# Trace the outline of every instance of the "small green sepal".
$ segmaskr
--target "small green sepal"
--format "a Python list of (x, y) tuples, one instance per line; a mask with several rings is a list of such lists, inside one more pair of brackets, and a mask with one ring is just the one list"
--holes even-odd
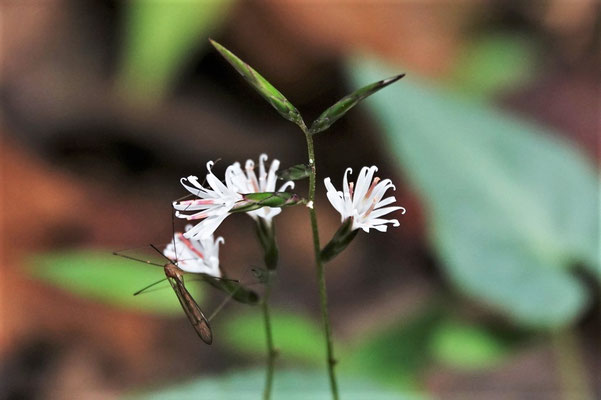
[(321, 259), (324, 263), (330, 261), (334, 258), (348, 246), (358, 233), (358, 229), (352, 230), (352, 218), (347, 218), (340, 227), (325, 247), (320, 252)]
[(263, 207), (271, 207), (282, 208), (304, 203), (305, 201), (297, 195), (289, 192), (260, 192), (258, 193), (253, 193), (243, 194), (243, 199), (241, 200), (232, 208), (231, 213), (254, 211)]
[(276, 172), (277, 177), (282, 180), (289, 181), (295, 181), (304, 179), (310, 176), (311, 172), (310, 166), (303, 164), (298, 164), (283, 170)]

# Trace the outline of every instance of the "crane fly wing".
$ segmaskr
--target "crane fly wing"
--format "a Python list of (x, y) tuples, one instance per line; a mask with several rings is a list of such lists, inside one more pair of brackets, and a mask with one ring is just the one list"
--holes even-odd
[(178, 298), (179, 301), (190, 322), (199, 336), (205, 343), (210, 345), (212, 342), (212, 332), (209, 323), (196, 302), (186, 288), (181, 280), (177, 278), (168, 276), (169, 281)]

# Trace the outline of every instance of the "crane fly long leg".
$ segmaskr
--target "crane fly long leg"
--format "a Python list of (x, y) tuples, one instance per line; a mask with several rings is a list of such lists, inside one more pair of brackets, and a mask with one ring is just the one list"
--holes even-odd
[(208, 320), (211, 321), (229, 302), (240, 288), (241, 287), (237, 287), (231, 294), (225, 298), (209, 317)]
[(133, 295), (136, 296), (145, 292), (150, 288), (166, 280), (168, 278), (164, 278), (162, 279), (150, 284), (134, 293)]
[(205, 343), (210, 345), (212, 342), (212, 332), (209, 323), (196, 302), (185, 287), (181, 279), (171, 276), (166, 276), (176, 294), (180, 303), (190, 322), (199, 336)]

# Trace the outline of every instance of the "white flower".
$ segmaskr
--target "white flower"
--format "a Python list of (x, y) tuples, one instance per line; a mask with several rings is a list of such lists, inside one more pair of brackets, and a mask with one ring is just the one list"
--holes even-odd
[[(276, 173), (280, 164), (279, 160), (274, 159), (271, 164), (267, 173), (265, 163), (269, 157), (265, 154), (261, 154), (259, 158), (259, 177), (255, 173), (255, 163), (250, 159), (246, 160), (245, 171), (242, 170), (240, 163), (236, 162), (226, 171), (226, 182), (231, 182), (239, 193), (276, 192), (276, 186), (277, 178)], [(270, 225), (272, 218), (276, 216), (281, 212), (281, 208), (265, 207), (256, 210), (247, 212), (253, 219), (262, 218)], [(282, 192), (289, 188), (294, 188), (294, 184), (291, 180), (281, 186), (277, 191)]]
[(332, 184), (329, 177), (324, 180), (327, 191), (327, 196), (331, 204), (341, 215), (343, 221), (348, 218), (352, 218), (352, 231), (360, 228), (367, 232), (372, 228), (382, 232), (387, 230), (386, 223), (392, 223), (394, 227), (400, 226), (398, 220), (394, 219), (382, 219), (381, 217), (391, 212), (401, 209), (403, 214), (407, 211), (402, 207), (395, 206), (389, 207), (384, 207), (397, 201), (393, 196), (382, 199), (386, 192), (389, 188), (396, 189), (389, 178), (382, 181), (378, 177), (373, 178), (374, 173), (378, 170), (376, 166), (371, 167), (363, 167), (360, 172), (355, 185), (352, 183), (348, 184), (347, 174), (352, 172), (352, 168), (347, 168), (344, 175), (343, 184), (343, 192), (337, 191)]
[[(262, 154), (259, 159), (259, 178), (255, 173), (253, 160), (247, 160), (245, 167), (246, 173), (240, 168), (240, 163), (236, 162), (227, 168), (225, 174), (225, 183), (221, 182), (210, 170), (214, 164), (211, 160), (207, 164), (207, 170), (206, 181), (210, 187), (205, 187), (200, 183), (197, 176), (189, 176), (181, 179), (181, 183), (189, 192), (199, 198), (173, 202), (173, 206), (176, 211), (176, 217), (191, 220), (203, 220), (187, 231), (182, 235), (187, 239), (201, 240), (210, 237), (229, 214), (233, 207), (239, 202), (243, 200), (243, 194), (262, 192), (275, 192), (277, 179), (276, 172), (279, 167), (279, 160), (273, 160), (268, 173), (265, 168), (266, 155)], [(270, 224), (272, 218), (281, 212), (280, 208), (265, 207), (247, 212), (253, 219), (262, 218)], [(278, 190), (282, 191), (294, 187), (294, 183), (290, 181), (283, 184)]]
[[(190, 239), (186, 239), (184, 234), (177, 232), (174, 236), (173, 241), (167, 245), (163, 252), (166, 257), (177, 263), (177, 267), (189, 273), (202, 273), (218, 278), (222, 276), (219, 266), (219, 244), (225, 243), (223, 237), (218, 237), (215, 241), (212, 235), (205, 239), (198, 240)], [(186, 232), (193, 228), (191, 225), (187, 225)]]
[[(188, 220), (203, 220), (192, 228), (186, 231), (183, 236), (188, 239), (200, 240), (205, 239), (211, 236), (224, 219), (228, 216), (230, 211), (238, 201), (242, 200), (242, 196), (231, 182), (222, 183), (212, 172), (211, 169), (214, 163), (210, 160), (207, 164), (208, 173), (206, 176), (206, 180), (210, 188), (203, 187), (198, 181), (197, 176), (189, 176), (180, 180), (183, 186), (191, 193), (199, 198), (195, 199), (173, 202), (174, 209), (177, 210), (175, 215), (180, 218), (184, 218)], [(228, 175), (228, 171), (234, 166), (230, 166), (226, 171), (226, 179)]]

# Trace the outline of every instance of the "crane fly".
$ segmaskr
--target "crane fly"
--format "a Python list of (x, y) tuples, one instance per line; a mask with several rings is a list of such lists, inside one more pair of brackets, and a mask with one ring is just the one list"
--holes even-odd
[(149, 246), (169, 262), (163, 264), (141, 259), (117, 252), (112, 254), (128, 259), (163, 268), (166, 277), (143, 288), (133, 294), (138, 295), (167, 279), (174, 292), (189, 321), (200, 338), (207, 344), (212, 344), (213, 336), (209, 322), (231, 298), (244, 303), (252, 304), (258, 302), (258, 297), (254, 291), (244, 289), (238, 280), (209, 274), (201, 272), (193, 273), (214, 287), (229, 294), (208, 319), (185, 286), (183, 275), (190, 272), (183, 269), (179, 265), (190, 267), (188, 264), (204, 257), (189, 240), (183, 238), (182, 233), (175, 233), (174, 238), (174, 248), (176, 242), (183, 246), (180, 250), (189, 250), (194, 254), (194, 258), (171, 259), (152, 244)]
[(213, 337), (212, 331), (208, 320), (192, 296), (183, 284), (183, 271), (171, 262), (164, 265), (164, 271), (168, 281), (176, 294), (179, 301), (188, 319), (198, 335), (205, 343), (210, 345), (212, 343)]
[[(181, 232), (175, 232), (174, 216), (172, 212), (173, 239), (163, 251), (151, 244), (151, 248), (168, 262), (163, 264), (144, 260), (114, 251), (115, 255), (163, 268), (166, 278), (153, 283), (133, 294), (138, 295), (166, 279), (174, 291), (182, 308), (191, 324), (202, 341), (210, 345), (213, 340), (213, 334), (209, 322), (214, 315), (232, 298), (240, 302), (250, 304), (256, 304), (260, 298), (256, 293), (243, 287), (238, 280), (226, 278), (219, 265), (219, 260), (218, 256), (219, 244), (224, 242), (221, 236), (214, 241), (213, 236), (206, 239), (196, 240), (186, 239)], [(198, 276), (205, 282), (229, 295), (217, 308), (209, 318), (206, 317), (199, 306), (185, 286), (183, 277), (187, 272)], [(192, 225), (187, 225), (186, 232), (190, 229)]]
[(163, 254), (158, 248), (151, 244), (150, 247), (168, 261), (166, 264), (162, 265), (154, 262), (143, 260), (118, 252), (113, 252), (114, 255), (156, 266), (162, 267), (164, 271), (166, 278), (153, 283), (134, 293), (134, 296), (138, 295), (166, 279), (174, 291), (182, 308), (191, 324), (202, 341), (209, 345), (212, 344), (213, 338), (212, 330), (209, 323), (209, 319), (205, 316), (198, 304), (185, 286), (183, 276), (186, 272), (177, 266), (178, 262), (171, 259)]

